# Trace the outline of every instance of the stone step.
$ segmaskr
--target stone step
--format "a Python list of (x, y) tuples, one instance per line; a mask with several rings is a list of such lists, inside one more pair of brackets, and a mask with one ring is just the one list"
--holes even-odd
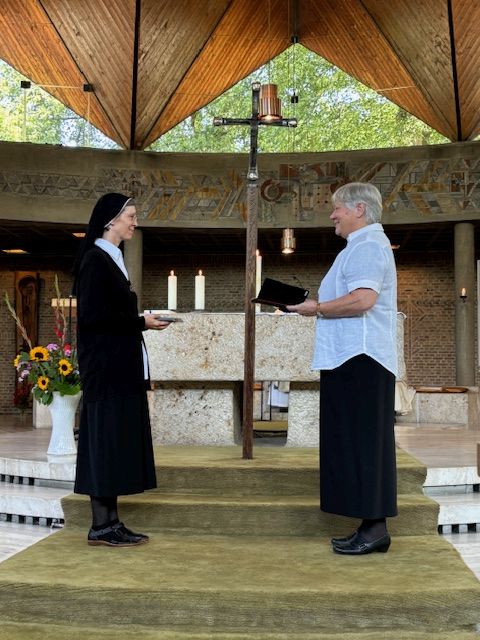
[(0, 518), (5, 519), (13, 515), (28, 519), (25, 521), (29, 523), (31, 518), (40, 518), (50, 520), (63, 520), (63, 509), (61, 503), (62, 498), (70, 494), (70, 490), (47, 487), (40, 487), (22, 484), (0, 482)]
[(480, 531), (480, 492), (468, 492), (470, 493), (457, 494), (435, 495), (430, 497), (440, 505), (438, 519), (438, 523), (442, 528), (442, 532), (448, 533), (452, 531), (453, 526), (458, 532), (466, 532), (469, 530), (476, 530)]
[[(135, 496), (124, 496), (119, 499), (119, 515), (131, 528), (155, 530), (168, 533), (175, 532), (191, 535), (197, 533), (214, 535), (303, 536), (333, 535), (355, 529), (359, 519), (350, 519), (320, 512), (318, 496), (241, 496), (224, 494), (220, 497), (209, 495), (148, 492)], [(420, 494), (399, 495), (399, 516), (389, 520), (389, 529), (395, 535), (420, 535), (436, 532), (438, 507), (435, 502)], [(87, 497), (71, 494), (62, 501), (67, 527), (88, 528), (90, 521), (90, 503)]]
[(439, 638), (452, 629), (472, 630), (479, 617), (480, 582), (463, 565), (449, 543), (435, 535), (394, 537), (389, 553), (353, 558), (334, 554), (327, 538), (285, 537), (153, 535), (150, 543), (129, 549), (113, 550), (86, 545), (86, 532), (67, 527), (1, 564), (0, 572), (0, 618), (3, 624), (16, 621), (32, 624), (58, 624), (66, 611), (70, 623), (80, 627), (115, 627), (120, 638), (122, 626), (141, 625), (151, 630), (196, 628), (237, 633), (332, 633), (332, 628), (340, 634), (395, 629), (401, 639), (403, 631), (437, 633)]

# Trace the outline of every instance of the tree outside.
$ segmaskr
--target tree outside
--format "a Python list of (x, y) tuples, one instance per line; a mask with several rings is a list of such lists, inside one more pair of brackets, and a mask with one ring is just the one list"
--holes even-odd
[[(263, 152), (311, 152), (434, 144), (449, 142), (446, 138), (416, 118), (301, 45), (295, 45), (238, 83), (202, 109), (193, 114), (161, 137), (148, 148), (153, 151), (216, 153), (249, 152), (249, 132), (247, 127), (213, 127), (213, 116), (246, 117), (251, 113), (251, 86), (253, 81), (278, 83), (285, 116), (298, 117), (298, 129), (260, 128), (259, 149)], [(103, 148), (120, 148), (116, 144), (83, 119), (40, 88), (34, 85), (29, 89), (22, 89), (19, 82), (25, 78), (5, 62), (0, 61), (0, 139), (4, 140)], [(299, 96), (299, 104), (292, 104), (291, 97), (295, 91)]]

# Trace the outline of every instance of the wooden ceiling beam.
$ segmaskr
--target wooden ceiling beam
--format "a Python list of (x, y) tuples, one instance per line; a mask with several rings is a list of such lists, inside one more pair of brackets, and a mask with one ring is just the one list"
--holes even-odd
[(143, 0), (142, 5), (141, 38), (141, 54), (139, 58), (139, 103), (136, 142), (136, 148), (142, 149), (158, 137), (154, 132), (165, 108), (173, 97), (192, 66), (201, 54), (215, 29), (232, 3), (232, 0), (168, 0), (161, 2), (154, 0)]
[(146, 142), (146, 146), (187, 117), (213, 100), (264, 64), (284, 51), (290, 45), (289, 0), (235, 0), (229, 6), (203, 49), (188, 70), (180, 84), (163, 111), (156, 125), (152, 130)]

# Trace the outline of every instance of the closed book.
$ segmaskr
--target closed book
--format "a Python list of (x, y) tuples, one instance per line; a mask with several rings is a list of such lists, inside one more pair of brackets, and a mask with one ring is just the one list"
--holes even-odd
[(262, 304), (273, 306), (287, 312), (286, 305), (295, 305), (304, 302), (308, 296), (309, 290), (300, 287), (287, 284), (280, 281), (269, 278), (265, 278), (263, 282), (257, 297), (252, 300), (253, 303)]

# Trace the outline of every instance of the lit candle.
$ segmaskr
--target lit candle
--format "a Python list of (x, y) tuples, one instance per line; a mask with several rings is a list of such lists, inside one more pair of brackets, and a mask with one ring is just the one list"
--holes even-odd
[(466, 288), (462, 288), (461, 291), (461, 298), (466, 298)]
[(176, 310), (177, 306), (177, 277), (172, 269), (168, 278), (168, 303), (167, 305), (169, 310)]
[(205, 306), (205, 276), (202, 275), (202, 270), (199, 270), (198, 275), (195, 276), (195, 310), (204, 310)]
[(261, 287), (262, 267), (262, 257), (260, 254), (258, 248), (256, 251), (256, 296), (258, 296)]
[[(261, 285), (262, 258), (260, 254), (258, 248), (256, 251), (256, 296), (258, 297), (260, 291)], [(258, 302), (255, 306), (256, 313), (261, 313), (261, 306)]]

